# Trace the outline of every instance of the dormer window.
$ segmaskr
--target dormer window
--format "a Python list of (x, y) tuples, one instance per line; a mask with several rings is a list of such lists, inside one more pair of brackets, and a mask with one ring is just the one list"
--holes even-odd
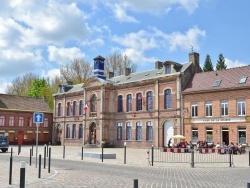
[(215, 87), (219, 86), (221, 82), (221, 80), (216, 80), (213, 85)]
[(171, 66), (172, 65), (168, 64), (166, 66), (166, 74), (171, 74)]
[(242, 76), (239, 82), (239, 84), (241, 84), (246, 83), (247, 77), (243, 76), (243, 78)]

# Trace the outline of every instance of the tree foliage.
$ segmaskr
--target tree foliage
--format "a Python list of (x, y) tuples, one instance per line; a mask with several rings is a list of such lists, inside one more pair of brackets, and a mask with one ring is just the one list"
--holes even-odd
[(60, 68), (60, 73), (63, 78), (67, 81), (71, 81), (75, 84), (83, 83), (84, 82), (89, 78), (92, 76), (93, 69), (89, 62), (88, 62), (83, 59), (74, 59), (71, 63), (66, 65), (66, 66)]
[(131, 68), (131, 72), (136, 72), (136, 68), (137, 68), (136, 64), (132, 63), (132, 61), (129, 56), (126, 55), (122, 56), (122, 54), (118, 53), (113, 53), (106, 57), (105, 64), (105, 71), (107, 76), (109, 72), (113, 72), (115, 76), (117, 76), (122, 75), (125, 68)]
[(42, 97), (43, 97), (42, 95), (42, 91), (48, 84), (46, 82), (44, 78), (40, 79), (38, 78), (34, 80), (31, 85), (29, 89), (28, 96), (35, 97), (35, 98)]
[(214, 70), (213, 65), (211, 60), (210, 55), (207, 54), (203, 68), (203, 71), (206, 72), (213, 71)]
[(217, 60), (216, 69), (216, 70), (220, 70), (225, 69), (227, 68), (227, 64), (226, 66), (225, 61), (223, 54), (219, 54), (219, 59)]

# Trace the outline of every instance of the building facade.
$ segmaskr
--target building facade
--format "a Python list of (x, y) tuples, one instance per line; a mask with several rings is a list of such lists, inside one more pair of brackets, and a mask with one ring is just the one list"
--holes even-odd
[(53, 114), (50, 109), (48, 104), (42, 99), (38, 99), (30, 97), (26, 97), (18, 96), (14, 95), (0, 94), (0, 134), (8, 136), (10, 144), (35, 144), (36, 138), (37, 128), (35, 123), (33, 123), (33, 116), (34, 112), (40, 112), (44, 114), (44, 122), (40, 123), (40, 127), (38, 129), (38, 144), (47, 144), (52, 141), (52, 134)]
[(232, 142), (235, 143), (250, 144), (250, 89), (250, 82), (249, 78), (250, 74), (250, 66), (243, 66), (245, 67), (240, 67), (217, 71), (197, 73), (192, 77), (183, 91), (183, 104), (184, 132), (187, 141), (191, 141), (195, 143), (198, 141), (206, 141), (209, 143), (223, 143), (228, 144)]
[(148, 147), (153, 145), (157, 147), (167, 146), (167, 142), (172, 135), (177, 134), (183, 134), (182, 115), (182, 103), (181, 92), (191, 75), (202, 70), (199, 65), (199, 53), (190, 52), (188, 62), (181, 64), (172, 61), (156, 62), (154, 70), (137, 73), (131, 73), (130, 69), (126, 68), (123, 75), (114, 77), (114, 73), (109, 73), (107, 79), (104, 73), (105, 59), (98, 55), (94, 60), (94, 77), (88, 80), (84, 84), (73, 85), (69, 83), (60, 86), (58, 93), (54, 95), (54, 101), (55, 105), (54, 112), (54, 143), (60, 143), (64, 145), (80, 145), (85, 146), (93, 145), (100, 146), (104, 141), (106, 145), (118, 147), (124, 146), (124, 142), (131, 147)]

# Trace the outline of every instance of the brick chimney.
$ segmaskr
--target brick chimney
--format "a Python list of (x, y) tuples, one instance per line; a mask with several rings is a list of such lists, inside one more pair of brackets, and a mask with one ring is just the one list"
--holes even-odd
[(163, 62), (157, 61), (155, 63), (155, 69), (161, 69), (163, 66)]
[(125, 68), (124, 71), (124, 75), (126, 76), (130, 74), (131, 72), (131, 68)]
[(194, 73), (199, 73), (200, 71), (199, 57), (199, 53), (194, 52), (190, 52), (192, 53), (189, 53), (189, 62), (192, 62), (194, 66)]

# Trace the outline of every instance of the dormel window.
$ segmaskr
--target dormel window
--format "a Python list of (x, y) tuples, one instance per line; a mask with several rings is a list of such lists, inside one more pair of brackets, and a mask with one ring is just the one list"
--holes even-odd
[(167, 64), (166, 67), (166, 74), (171, 74), (171, 64)]
[(218, 87), (220, 85), (221, 81), (222, 80), (216, 80), (213, 85), (214, 87)]
[(247, 77), (244, 76), (243, 78), (242, 76), (239, 82), (239, 84), (241, 84), (246, 83)]

